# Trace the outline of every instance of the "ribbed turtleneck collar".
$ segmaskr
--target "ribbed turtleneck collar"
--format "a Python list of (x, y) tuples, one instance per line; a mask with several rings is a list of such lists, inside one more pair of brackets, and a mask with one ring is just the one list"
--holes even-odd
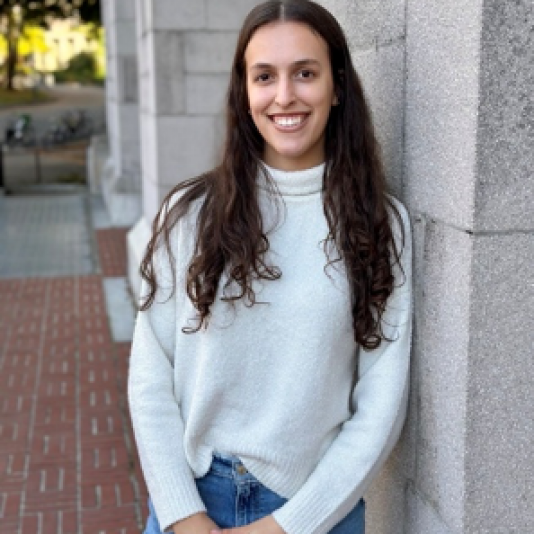
[[(275, 183), (280, 194), (284, 196), (300, 196), (313, 194), (321, 191), (323, 186), (323, 175), (325, 167), (325, 162), (319, 165), (308, 169), (293, 171), (285, 171), (273, 168), (262, 162), (263, 167), (267, 170), (270, 176)], [(260, 172), (259, 183), (262, 188), (266, 188), (265, 180)]]

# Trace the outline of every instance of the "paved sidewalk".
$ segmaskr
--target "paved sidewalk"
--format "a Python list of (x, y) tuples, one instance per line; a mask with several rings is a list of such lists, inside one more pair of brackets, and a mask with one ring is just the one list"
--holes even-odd
[(0, 278), (9, 278), (92, 274), (96, 272), (98, 259), (91, 241), (93, 239), (88, 201), (86, 195), (76, 195), (50, 196), (0, 196)]
[[(112, 301), (128, 307), (128, 302), (106, 294), (106, 287), (126, 286), (125, 229), (107, 228), (95, 202), (84, 195), (50, 197), (0, 197), (0, 532), (23, 534), (139, 534), (146, 511), (146, 493), (133, 440), (126, 401), (127, 362), (130, 344), (128, 340), (118, 340), (108, 318), (118, 313), (105, 307)], [(133, 310), (124, 308), (121, 315), (133, 315)]]

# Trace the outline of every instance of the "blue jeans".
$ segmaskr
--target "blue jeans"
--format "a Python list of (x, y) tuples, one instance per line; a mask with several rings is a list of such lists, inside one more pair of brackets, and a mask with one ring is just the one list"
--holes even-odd
[[(198, 491), (207, 509), (208, 516), (221, 528), (229, 528), (243, 526), (269, 515), (288, 501), (264, 486), (244, 468), (237, 457), (223, 457), (215, 456), (209, 471), (204, 477), (196, 480)], [(329, 534), (365, 534), (365, 506), (363, 498), (350, 513), (331, 530)], [(152, 503), (149, 498), (149, 515), (144, 534), (162, 534)]]

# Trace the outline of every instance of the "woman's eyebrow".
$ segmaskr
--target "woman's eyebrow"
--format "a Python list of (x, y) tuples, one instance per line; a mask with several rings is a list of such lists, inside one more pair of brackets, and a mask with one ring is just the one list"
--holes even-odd
[[(294, 66), (298, 66), (296, 67), (310, 65), (312, 64), (320, 66), (320, 61), (313, 59), (303, 59), (295, 61), (290, 65)], [(273, 64), (260, 62), (255, 64), (250, 67), (251, 70), (256, 69), (264, 69), (273, 68)]]

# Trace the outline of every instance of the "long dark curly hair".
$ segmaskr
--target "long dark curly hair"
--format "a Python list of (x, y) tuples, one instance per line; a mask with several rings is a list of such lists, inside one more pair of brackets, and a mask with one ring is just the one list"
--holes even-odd
[[(166, 247), (176, 280), (171, 245), (171, 231), (193, 201), (200, 199), (195, 246), (186, 275), (186, 292), (198, 312), (196, 326), (182, 328), (188, 334), (207, 326), (223, 271), (228, 274), (221, 297), (229, 301), (243, 299), (247, 306), (255, 305), (255, 295), (252, 285), (254, 279), (275, 280), (284, 274), (274, 265), (270, 265), (266, 258), (269, 242), (263, 226), (257, 194), (257, 179), (264, 150), (264, 141), (248, 112), (245, 54), (248, 44), (258, 28), (275, 21), (291, 21), (306, 24), (327, 43), (338, 104), (332, 108), (326, 127), (325, 144), (325, 168), (323, 180), (323, 204), (329, 230), (324, 242), (326, 265), (334, 261), (343, 260), (350, 283), (354, 336), (356, 342), (368, 350), (378, 347), (384, 338), (381, 323), (387, 300), (394, 288), (393, 267), (401, 255), (394, 242), (391, 216), (396, 218), (402, 230), (401, 217), (388, 196), (379, 149), (361, 83), (354, 69), (344, 33), (335, 18), (321, 6), (309, 0), (272, 0), (259, 5), (250, 12), (242, 27), (235, 52), (226, 104), (226, 139), (221, 164), (210, 172), (178, 185), (167, 195), (153, 224), (153, 232), (139, 271), (149, 287), (140, 310), (147, 310), (154, 302), (158, 287), (153, 255), (160, 246)], [(336, 259), (330, 259), (328, 250), (332, 244), (337, 252)], [(239, 289), (227, 297), (226, 292), (231, 284)], [(171, 201), (179, 191), (179, 201)]]

